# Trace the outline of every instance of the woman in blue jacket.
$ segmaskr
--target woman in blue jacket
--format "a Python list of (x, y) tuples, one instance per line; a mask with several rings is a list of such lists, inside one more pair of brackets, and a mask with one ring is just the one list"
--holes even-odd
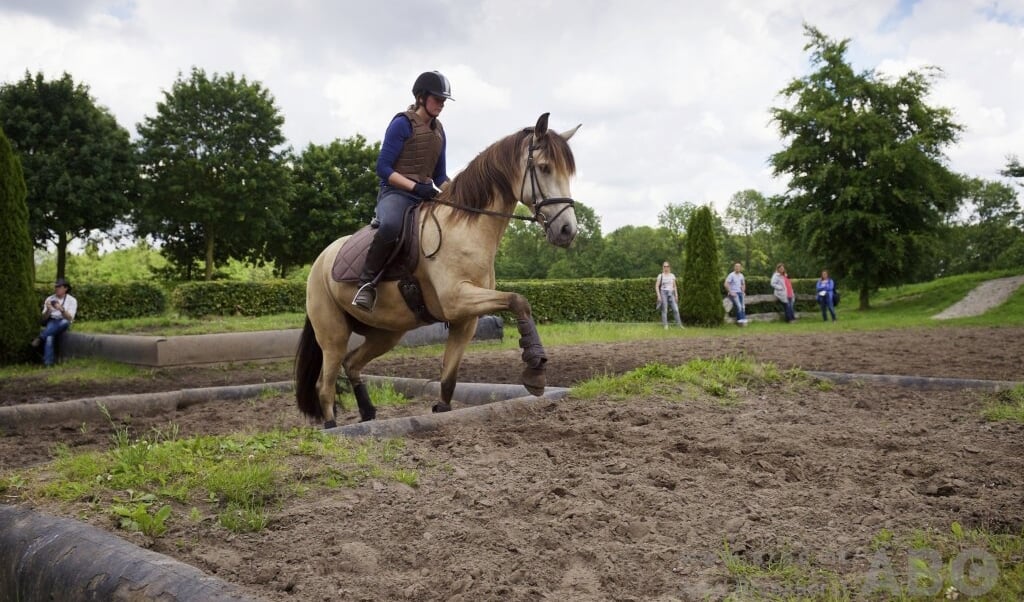
[(823, 321), (828, 321), (828, 314), (830, 314), (833, 322), (837, 321), (834, 306), (834, 299), (835, 283), (829, 276), (828, 270), (822, 270), (820, 278), (816, 284), (817, 299), (822, 313)]

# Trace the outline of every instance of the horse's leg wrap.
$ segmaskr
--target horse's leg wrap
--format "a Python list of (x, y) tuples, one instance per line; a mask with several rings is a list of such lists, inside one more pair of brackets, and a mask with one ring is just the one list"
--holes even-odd
[(547, 360), (546, 354), (535, 326), (531, 317), (524, 319), (517, 319), (517, 327), (521, 337), (519, 341), (519, 346), (523, 349), (522, 358), (523, 362), (530, 368), (536, 370), (543, 370)]
[(353, 392), (357, 402), (362, 422), (374, 420), (376, 416), (376, 411), (369, 396), (365, 383), (359, 383), (353, 386)]
[(539, 396), (543, 394), (546, 385), (545, 366), (547, 358), (532, 318), (517, 319), (517, 326), (521, 337), (518, 345), (523, 349), (522, 359), (526, 365), (521, 376), (523, 385), (531, 395)]

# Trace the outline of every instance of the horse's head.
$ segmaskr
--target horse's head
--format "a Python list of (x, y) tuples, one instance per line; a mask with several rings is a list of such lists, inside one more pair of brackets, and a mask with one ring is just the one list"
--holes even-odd
[(576, 236), (578, 229), (569, 182), (575, 171), (575, 160), (567, 142), (575, 133), (580, 125), (562, 134), (548, 129), (548, 113), (544, 113), (539, 118), (534, 128), (526, 130), (531, 134), (525, 138), (527, 144), (523, 157), (523, 178), (519, 198), (520, 202), (530, 209), (537, 221), (544, 227), (549, 243), (562, 247), (568, 247)]

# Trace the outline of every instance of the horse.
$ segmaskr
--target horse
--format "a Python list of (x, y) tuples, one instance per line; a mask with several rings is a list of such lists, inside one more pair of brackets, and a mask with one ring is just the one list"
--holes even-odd
[[(526, 127), (492, 144), (473, 159), (433, 200), (425, 200), (415, 208), (419, 221), (418, 261), (412, 274), (419, 283), (423, 305), (433, 319), (449, 323), (440, 377), (440, 402), (431, 407), (433, 412), (449, 412), (461, 361), (481, 315), (504, 311), (515, 315), (524, 365), (520, 380), (530, 394), (540, 397), (546, 386), (545, 365), (548, 360), (533, 319), (530, 303), (521, 294), (497, 291), (494, 266), (498, 245), (511, 219), (524, 219), (542, 225), (549, 243), (565, 249), (579, 232), (569, 182), (575, 171), (575, 160), (567, 142), (581, 125), (561, 134), (548, 128), (548, 113), (541, 114), (534, 127)], [(331, 267), (338, 253), (354, 235), (338, 238), (324, 249), (313, 263), (307, 281), (305, 325), (301, 333), (295, 361), (295, 390), (298, 409), (310, 418), (321, 420), (325, 429), (337, 427), (334, 410), (337, 378), (342, 368), (357, 402), (361, 421), (373, 420), (377, 413), (361, 376), (366, 364), (395, 347), (405, 332), (426, 323), (421, 312), (414, 312), (405, 301), (396, 281), (379, 283), (376, 304), (371, 313), (351, 303), (359, 284), (334, 280)], [(349, 339), (353, 332), (364, 336), (364, 342), (348, 352)], [(513, 213), (519, 202), (530, 210), (530, 217)]]

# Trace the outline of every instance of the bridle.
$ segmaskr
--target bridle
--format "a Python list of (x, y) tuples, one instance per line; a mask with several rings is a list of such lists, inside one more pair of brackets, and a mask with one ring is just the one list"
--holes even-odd
[[(520, 194), (522, 200), (528, 178), (531, 189), (531, 196), (534, 200), (534, 204), (531, 208), (532, 216), (526, 216), (500, 212), (479, 208), (470, 207), (438, 199), (427, 201), (444, 205), (468, 212), (539, 223), (547, 233), (550, 224), (569, 208), (574, 206), (574, 199), (567, 197), (547, 197), (541, 188), (536, 165), (534, 161), (534, 151), (539, 149), (534, 135), (528, 148), (527, 165), (523, 175)], [(549, 218), (542, 213), (541, 209), (546, 206), (560, 204), (564, 205), (553, 217)], [(538, 194), (541, 200), (537, 202)]]

